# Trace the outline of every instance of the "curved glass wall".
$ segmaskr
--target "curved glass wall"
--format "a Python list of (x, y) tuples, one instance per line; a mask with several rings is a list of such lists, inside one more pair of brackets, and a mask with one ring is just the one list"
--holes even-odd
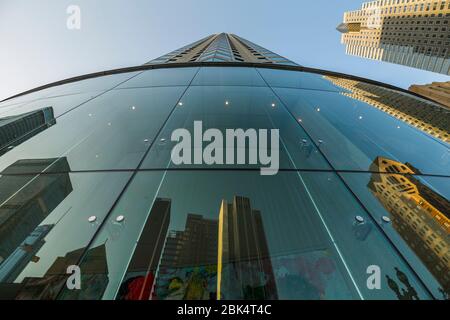
[[(229, 299), (448, 299), (450, 292), (450, 111), (430, 102), (405, 93), (363, 82), (332, 76), (268, 68), (203, 66), (197, 67), (158, 69), (99, 77), (52, 87), (0, 103), (0, 299), (200, 299), (204, 300)], [(177, 142), (170, 138), (176, 129), (186, 129), (194, 138), (199, 120), (203, 131), (214, 128), (225, 136), (227, 129), (279, 129), (279, 171), (272, 175), (261, 175), (260, 165), (229, 162), (209, 164), (195, 161), (175, 166), (170, 155)], [(80, 266), (81, 287), (73, 289), (67, 286), (70, 266)], [(193, 155), (209, 143), (190, 144), (187, 152)], [(248, 157), (256, 152), (249, 142), (240, 146)]]

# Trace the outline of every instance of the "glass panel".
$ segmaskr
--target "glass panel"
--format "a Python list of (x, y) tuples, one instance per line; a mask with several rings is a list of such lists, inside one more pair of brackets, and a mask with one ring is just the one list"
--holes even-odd
[(125, 81), (132, 78), (142, 72), (138, 70), (138, 72), (122, 73), (105, 76), (97, 77), (79, 81), (73, 82), (58, 86), (52, 87), (47, 97), (89, 92), (102, 91), (109, 90), (120, 84)]
[(372, 164), (378, 156), (390, 158), (403, 163), (409, 163), (416, 173), (439, 174), (448, 175), (450, 171), (450, 145), (427, 134), (367, 103), (336, 93), (297, 89), (275, 88), (277, 94), (319, 146), (321, 150), (332, 164), (336, 170), (354, 170), (373, 171)]
[(43, 90), (42, 90), (31, 93), (24, 95), (19, 96), (15, 98), (9, 99), (0, 103), (0, 110), (1, 112), (3, 108), (8, 107), (16, 107), (22, 105), (27, 102), (33, 101), (39, 99), (45, 98), (50, 89), (45, 89)]
[(262, 68), (257, 68), (258, 71), (271, 87), (284, 87), (291, 88), (310, 89), (330, 91), (340, 92), (342, 91), (346, 92), (348, 91), (340, 87), (331, 83), (325, 79), (323, 75), (304, 72), (283, 70), (270, 69)]
[[(377, 86), (341, 78), (297, 72), (258, 69), (275, 89), (268, 88), (255, 68), (205, 67), (149, 70), (112, 90), (104, 92), (139, 72), (95, 78), (47, 89), (0, 104), (0, 299), (232, 299), (449, 299), (449, 277), (450, 181), (450, 165), (450, 112), (422, 99)], [(270, 156), (270, 129), (280, 129), (279, 172), (273, 176), (261, 176), (261, 151)], [(177, 165), (170, 163), (171, 152), (176, 144), (170, 140), (175, 129), (187, 129), (191, 164)], [(65, 290), (67, 266), (81, 263), (82, 290)], [(242, 144), (227, 145), (226, 129), (249, 130)], [(381, 271), (381, 290), (372, 290), (367, 287), (370, 270)], [(225, 151), (219, 163), (206, 164), (202, 153), (217, 142), (209, 156), (219, 160), (218, 150)], [(256, 155), (257, 164), (237, 163), (238, 153), (248, 162), (251, 155)], [(202, 139), (206, 129), (218, 129), (212, 139)], [(233, 151), (233, 164), (226, 164), (226, 153)], [(194, 121), (201, 121), (200, 135), (195, 131)], [(199, 70), (191, 88), (174, 84), (188, 84)], [(263, 128), (269, 130), (269, 138), (258, 135)], [(259, 145), (264, 137), (269, 140), (267, 147)], [(195, 164), (195, 154), (200, 154), (200, 164)]]
[[(53, 173), (30, 175), (1, 175), (0, 180), (1, 197), (0, 214), (0, 299), (54, 299), (66, 280), (66, 269), (71, 265), (77, 265), (85, 249), (100, 226), (103, 220), (130, 177), (131, 173), (58, 173), (68, 169), (67, 159), (62, 158), (48, 171)], [(16, 167), (43, 161), (39, 159), (22, 159), (9, 169), (10, 173), (14, 173)]]
[[(341, 174), (352, 190), (364, 204), (374, 218), (382, 227), (384, 231), (407, 259), (416, 271), (438, 299), (448, 299), (450, 295), (450, 240), (449, 236), (450, 230), (450, 178), (424, 177), (411, 175), (409, 171), (400, 169), (399, 171), (381, 174), (377, 173), (367, 174), (361, 174), (349, 173)], [(388, 159), (378, 159), (398, 168), (405, 165)]]
[(254, 68), (242, 67), (202, 67), (199, 72), (193, 80), (192, 85), (203, 85), (210, 86), (214, 85), (233, 86), (267, 86), (263, 80)]
[(436, 138), (445, 142), (450, 143), (450, 110), (424, 99), (420, 99), (411, 95), (379, 86), (363, 82), (331, 76), (326, 76), (323, 78), (349, 92), (344, 95), (357, 101), (361, 101), (394, 117)]
[(198, 68), (164, 68), (158, 69), (148, 70), (143, 72), (139, 75), (117, 87), (119, 88), (144, 87), (167, 86), (185, 86), (189, 84), (194, 76), (198, 70)]
[(24, 103), (46, 98), (65, 95), (83, 93), (89, 93), (105, 91), (110, 89), (124, 81), (131, 78), (140, 73), (141, 72), (132, 72), (128, 73), (124, 73), (87, 79), (51, 87), (14, 98), (0, 103), (0, 112), (3, 112), (2, 108), (11, 105), (17, 106)]
[[(55, 123), (12, 149), (0, 158), (0, 168), (4, 169), (18, 159), (41, 159), (65, 157), (72, 171), (86, 170), (135, 169), (138, 165), (147, 149), (185, 89), (184, 87), (154, 88), (117, 90), (106, 93), (57, 119)], [(32, 167), (28, 167), (23, 170), (37, 170)]]
[[(279, 168), (290, 169), (296, 168), (319, 169), (330, 169), (327, 164), (313, 144), (295, 120), (286, 110), (269, 88), (257, 87), (237, 87), (227, 86), (197, 87), (193, 86), (188, 89), (176, 109), (156, 140), (144, 162), (141, 168), (166, 168), (171, 160), (171, 152), (178, 143), (176, 139), (171, 141), (172, 134), (177, 129), (182, 128), (188, 130), (191, 137), (186, 148), (190, 153), (182, 164), (177, 165), (170, 163), (171, 167), (186, 168), (190, 167), (217, 168), (256, 168), (275, 166), (276, 159), (274, 155), (269, 164), (262, 164), (260, 152), (271, 156), (271, 129), (279, 129)], [(206, 148), (211, 143), (205, 141), (200, 148), (193, 142), (196, 137), (202, 137), (202, 133), (194, 130), (194, 121), (201, 121), (202, 132), (211, 129), (219, 129), (220, 137), (211, 138), (219, 150), (210, 153), (214, 156), (214, 162), (207, 162), (205, 157), (195, 162), (195, 153), (202, 155), (210, 154)], [(245, 145), (238, 147), (238, 139), (233, 139), (237, 152), (227, 139), (226, 129), (254, 130), (254, 135), (245, 140)], [(237, 163), (238, 152), (245, 155), (245, 164)], [(269, 141), (267, 148), (257, 148), (262, 140)], [(259, 135), (259, 129), (267, 129), (267, 136)], [(231, 164), (225, 159), (230, 153), (234, 156)], [(250, 154), (254, 155), (256, 161), (250, 162)]]
[(57, 97), (41, 99), (36, 100), (22, 104), (14, 105), (7, 107), (0, 108), (0, 117), (3, 118), (15, 116), (21, 116), (26, 113), (41, 110), (45, 108), (51, 108), (54, 116), (56, 118), (69, 111), (77, 107), (83, 103), (101, 94), (101, 92), (95, 92), (80, 94), (69, 95)]
[[(138, 172), (111, 217), (122, 214), (126, 217), (116, 228), (116, 234), (109, 231), (115, 223), (111, 218), (90, 247), (92, 251), (104, 244), (109, 272), (103, 276), (110, 280), (95, 291), (101, 293), (95, 298), (116, 299), (348, 299), (425, 299), (429, 297), (418, 280), (336, 176), (331, 173), (280, 173), (275, 176), (264, 177), (255, 172), (237, 172), (171, 171), (167, 172)], [(378, 265), (382, 273), (381, 290), (367, 289), (367, 268), (372, 265)], [(92, 297), (89, 283), (84, 283), (75, 298)], [(95, 262), (87, 255), (81, 265), (81, 269)], [(73, 299), (73, 291), (65, 290), (60, 298)], [(401, 296), (390, 286), (393, 282), (402, 289)], [(357, 223), (354, 218), (359, 215), (364, 223)]]

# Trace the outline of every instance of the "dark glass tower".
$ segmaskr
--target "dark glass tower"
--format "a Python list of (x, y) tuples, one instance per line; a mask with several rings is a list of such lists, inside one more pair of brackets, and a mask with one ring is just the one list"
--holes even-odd
[[(237, 35), (221, 33), (204, 38), (142, 65), (81, 76), (37, 88), (0, 102), (0, 299), (120, 299), (124, 300), (217, 299), (448, 299), (450, 288), (450, 111), (429, 99), (389, 85), (347, 75), (301, 66)], [(68, 266), (81, 266), (81, 289), (75, 291), (65, 286)], [(263, 161), (249, 161), (271, 156), (272, 149), (278, 152), (276, 173), (262, 176)], [(179, 165), (173, 158), (180, 131), (187, 141), (182, 154), (189, 160)], [(278, 130), (278, 139), (265, 144), (261, 133)], [(227, 131), (241, 129), (245, 138), (230, 136), (234, 144), (226, 144)]]
[(232, 34), (221, 33), (209, 36), (151, 61), (146, 64), (177, 63), (200, 62), (239, 62), (262, 63), (274, 64), (297, 65), (297, 64), (273, 52), (236, 35)]

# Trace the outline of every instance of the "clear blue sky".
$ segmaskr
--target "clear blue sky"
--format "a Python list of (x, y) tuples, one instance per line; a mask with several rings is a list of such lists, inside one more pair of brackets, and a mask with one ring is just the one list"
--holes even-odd
[[(173, 0), (169, 1), (137, 0), (0, 0), (0, 100), (14, 94), (54, 81), (91, 72), (141, 64), (149, 60), (213, 33), (224, 32), (235, 33), (284, 56), (302, 65), (357, 75), (407, 88), (411, 83), (428, 83), (434, 81), (449, 81), (450, 77), (407, 67), (345, 55), (345, 48), (340, 42), (340, 35), (334, 28), (341, 22), (344, 11), (358, 9), (363, 0), (231, 0)], [(66, 26), (67, 15), (66, 10), (70, 4), (81, 6), (81, 30), (69, 30)]]

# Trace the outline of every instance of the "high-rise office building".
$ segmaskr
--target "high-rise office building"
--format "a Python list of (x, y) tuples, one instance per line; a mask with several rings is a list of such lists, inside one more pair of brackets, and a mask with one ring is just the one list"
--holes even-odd
[(151, 61), (146, 64), (173, 63), (202, 62), (245, 62), (275, 64), (296, 65), (297, 64), (275, 53), (239, 36), (232, 34), (221, 33), (209, 36)]
[[(450, 123), (449, 110), (421, 95), (372, 80), (301, 66), (240, 36), (222, 33), (209, 36), (145, 64), (68, 79), (36, 89), (0, 102), (2, 118), (14, 117), (22, 104), (41, 115), (42, 107), (52, 105), (53, 97), (65, 96), (53, 106), (56, 124), (47, 127), (17, 144), (7, 141), (6, 145), (15, 146), (0, 156), (0, 298), (89, 299), (444, 299), (450, 294), (445, 272), (450, 256), (447, 245), (450, 190)], [(262, 152), (277, 144), (259, 139), (258, 149), (246, 138), (212, 152), (211, 156), (245, 154), (244, 163), (174, 163), (171, 156), (177, 142), (170, 137), (179, 128), (196, 138), (185, 154), (200, 154), (211, 149), (213, 142), (195, 132), (194, 121), (202, 121), (203, 134), (210, 128), (219, 137), (229, 129), (278, 130), (279, 135), (278, 166), (278, 173), (268, 176), (259, 174), (270, 156)], [(73, 292), (64, 286), (67, 264), (80, 265), (82, 288)], [(382, 269), (381, 290), (369, 290), (366, 269), (375, 263)], [(30, 127), (5, 126), (4, 136), (27, 136)], [(447, 25), (434, 9), (434, 2), (426, 15), (435, 14), (433, 27)], [(400, 28), (403, 20), (385, 18), (387, 26)], [(262, 159), (255, 164), (245, 164), (255, 154)], [(408, 1), (404, 5), (413, 9), (422, 1)], [(340, 26), (356, 32), (361, 25)], [(96, 97), (82, 95), (93, 91), (100, 92)]]
[(363, 3), (362, 9), (345, 12), (343, 22), (336, 29), (342, 33), (342, 42), (346, 47), (347, 54), (365, 58), (384, 61), (449, 75), (450, 75), (450, 0), (379, 0)]
[(438, 102), (443, 105), (450, 109), (450, 81), (446, 82), (434, 82), (430, 84), (420, 85), (414, 85), (410, 86), (409, 90), (413, 92), (421, 95)]

